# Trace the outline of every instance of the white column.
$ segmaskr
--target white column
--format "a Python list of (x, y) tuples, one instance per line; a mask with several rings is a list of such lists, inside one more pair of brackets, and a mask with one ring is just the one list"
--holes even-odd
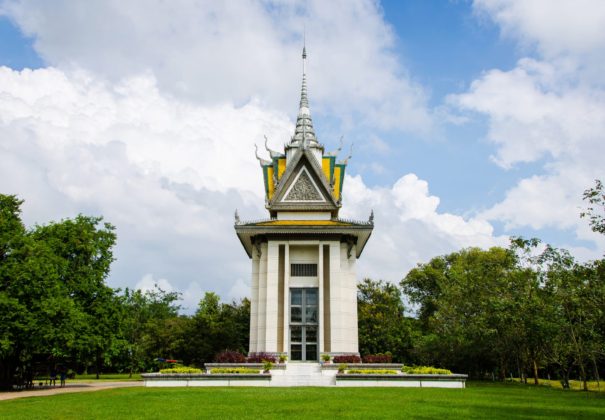
[(341, 260), (341, 244), (337, 241), (332, 241), (330, 244), (330, 325), (330, 332), (331, 352), (342, 352), (341, 340), (342, 331), (341, 312), (341, 293), (340, 286), (341, 282), (340, 278), (341, 274), (340, 270)]
[(290, 356), (289, 340), (289, 336), (290, 306), (290, 298), (289, 285), (290, 273), (289, 250), (289, 243), (286, 242), (285, 247), (285, 259), (284, 263), (285, 267), (284, 278), (284, 294), (283, 298), (284, 316), (283, 322), (284, 334), (284, 351)]
[(265, 347), (264, 351), (271, 352), (277, 352), (277, 343), (278, 297), (279, 254), (279, 244), (274, 241), (269, 241), (268, 245), (267, 266), (266, 301), (266, 319), (265, 326), (266, 330), (265, 343)]
[(343, 317), (346, 334), (344, 338), (344, 344), (347, 352), (351, 352), (358, 353), (358, 328), (357, 305), (357, 290), (356, 267), (356, 246), (353, 244), (349, 258), (345, 252), (346, 264), (346, 271), (343, 270), (344, 277), (343, 292)]
[(257, 352), (258, 338), (258, 321), (259, 289), (259, 261), (260, 261), (257, 250), (253, 248), (252, 255), (252, 263), (251, 286), (251, 302), (250, 331), (249, 352), (253, 353)]
[(257, 345), (256, 350), (257, 352), (266, 351), (265, 345), (266, 339), (265, 330), (266, 332), (267, 292), (267, 243), (261, 243), (261, 255), (259, 263), (259, 292), (257, 318)]
[(319, 325), (318, 338), (318, 350), (320, 354), (324, 352), (324, 286), (324, 277), (323, 254), (323, 244), (320, 240), (318, 247), (318, 300), (318, 321)]

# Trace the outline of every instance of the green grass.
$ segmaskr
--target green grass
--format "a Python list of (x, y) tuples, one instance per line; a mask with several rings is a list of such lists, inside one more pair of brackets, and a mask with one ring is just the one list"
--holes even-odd
[[(107, 381), (135, 381), (142, 380), (140, 373), (133, 373), (130, 379), (128, 373), (111, 373), (109, 374), (100, 374), (99, 379), (96, 379), (96, 374), (85, 374), (75, 375), (75, 378), (71, 379), (67, 378), (67, 382), (82, 381), (82, 382)], [(38, 377), (34, 379), (34, 383), (48, 381), (48, 375), (43, 377)], [(57, 383), (60, 383), (59, 378), (57, 375)]]
[(141, 387), (116, 389), (84, 393), (64, 394), (46, 397), (33, 397), (0, 402), (0, 418), (31, 419), (96, 419), (143, 418), (147, 419), (212, 418), (222, 419), (257, 418), (374, 418), (462, 418), (466, 419), (505, 418), (603, 418), (605, 411), (605, 397), (596, 393), (564, 391), (546, 387), (536, 387), (513, 383), (509, 384), (475, 383), (470, 382), (467, 389), (391, 388), (145, 388)]
[[(605, 382), (601, 381), (600, 383), (596, 381), (588, 381), (587, 384), (589, 391), (605, 392)], [(560, 381), (556, 380), (540, 379), (538, 384), (541, 386), (554, 387), (552, 388), (562, 389), (562, 385)], [(569, 380), (570, 389), (579, 391), (583, 390), (583, 382), (579, 380)], [(533, 384), (533, 378), (528, 378), (528, 384)], [(521, 382), (518, 378), (514, 378), (514, 381)]]

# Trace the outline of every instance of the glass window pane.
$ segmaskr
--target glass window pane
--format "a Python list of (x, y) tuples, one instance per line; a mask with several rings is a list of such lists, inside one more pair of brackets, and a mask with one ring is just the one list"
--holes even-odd
[(298, 342), (298, 343), (302, 342), (302, 327), (300, 326), (292, 326), (291, 328), (291, 332), (290, 341), (293, 342)]
[(315, 344), (309, 344), (311, 345), (306, 345), (306, 360), (309, 361), (317, 360), (318, 359), (317, 354), (317, 345)]
[(306, 313), (305, 318), (305, 322), (310, 323), (317, 323), (318, 314), (317, 313), (318, 311), (317, 306), (307, 306), (305, 311)]
[(295, 322), (299, 323), (302, 322), (302, 312), (301, 307), (291, 307), (291, 322)]
[(315, 289), (307, 289), (306, 294), (306, 304), (309, 305), (317, 305), (318, 303), (317, 290)]
[(317, 327), (315, 326), (307, 326), (305, 330), (305, 341), (309, 343), (316, 343), (317, 341)]
[(291, 289), (291, 305), (302, 305), (302, 289)]
[(299, 344), (292, 344), (291, 347), (291, 351), (290, 360), (302, 360), (302, 346)]

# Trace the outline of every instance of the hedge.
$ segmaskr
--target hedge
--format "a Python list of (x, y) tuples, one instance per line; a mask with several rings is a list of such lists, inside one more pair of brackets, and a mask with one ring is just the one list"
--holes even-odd
[(401, 371), (408, 374), (430, 374), (447, 375), (451, 375), (452, 373), (450, 370), (446, 369), (432, 367), (426, 366), (404, 366)]

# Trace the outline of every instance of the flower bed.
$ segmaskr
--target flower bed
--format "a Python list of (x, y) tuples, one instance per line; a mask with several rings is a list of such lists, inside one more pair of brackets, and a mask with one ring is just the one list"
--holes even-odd
[(237, 367), (239, 368), (214, 368), (210, 370), (210, 374), (258, 374), (260, 373), (259, 369), (255, 369), (242, 367)]
[(419, 374), (438, 375), (450, 375), (453, 373), (447, 369), (438, 368), (427, 366), (402, 366), (402, 372), (408, 374), (413, 374), (417, 375)]
[(395, 370), (383, 369), (349, 369), (345, 371), (346, 374), (369, 375), (395, 375), (399, 373)]

